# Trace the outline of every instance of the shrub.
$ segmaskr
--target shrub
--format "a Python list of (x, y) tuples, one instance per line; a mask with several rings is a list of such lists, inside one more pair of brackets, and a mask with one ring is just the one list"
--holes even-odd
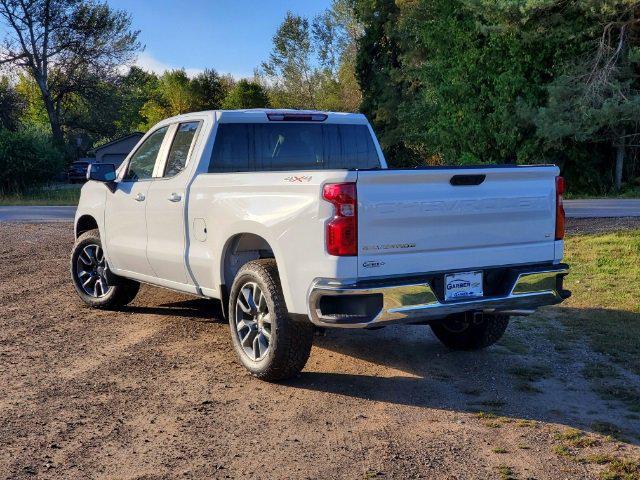
[(52, 143), (50, 138), (46, 135), (37, 131), (25, 130), (16, 132), (0, 128), (0, 191), (7, 193), (18, 193), (51, 181), (60, 173), (64, 166), (64, 156)]

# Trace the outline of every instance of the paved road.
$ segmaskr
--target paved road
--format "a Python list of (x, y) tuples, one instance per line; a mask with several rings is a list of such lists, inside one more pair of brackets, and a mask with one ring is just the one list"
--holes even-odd
[[(568, 217), (575, 218), (616, 217), (640, 217), (640, 199), (600, 199), (596, 200), (565, 200), (565, 209)], [(48, 221), (72, 221), (75, 213), (75, 207), (41, 206), (0, 206), (0, 221), (27, 221), (31, 222)]]
[(30, 222), (51, 221), (72, 221), (74, 218), (76, 207), (60, 206), (0, 206), (0, 221), (26, 221)]
[(571, 218), (617, 217), (640, 217), (640, 199), (596, 199), (592, 200), (565, 200), (564, 204), (567, 216)]

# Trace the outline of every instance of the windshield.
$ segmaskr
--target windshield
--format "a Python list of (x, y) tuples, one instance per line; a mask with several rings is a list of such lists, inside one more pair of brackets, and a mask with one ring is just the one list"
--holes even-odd
[(380, 167), (380, 161), (368, 127), (364, 125), (323, 124), (311, 123), (224, 123), (219, 125), (209, 168), (209, 172), (275, 171), (282, 170), (337, 169), (368, 169)]

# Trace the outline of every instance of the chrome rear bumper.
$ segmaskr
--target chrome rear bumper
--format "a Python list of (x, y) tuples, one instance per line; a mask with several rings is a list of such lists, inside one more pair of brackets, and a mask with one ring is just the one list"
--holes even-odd
[[(531, 314), (538, 307), (560, 303), (571, 294), (562, 288), (562, 279), (569, 271), (567, 265), (562, 264), (548, 268), (517, 272), (507, 295), (502, 295), (445, 302), (440, 300), (429, 282), (371, 285), (363, 286), (342, 284), (333, 280), (319, 279), (312, 285), (309, 295), (309, 317), (315, 325), (323, 327), (354, 328), (367, 328), (398, 323), (416, 323), (443, 318), (451, 314), (468, 311), (495, 312), (517, 315)], [(324, 315), (320, 306), (323, 297), (352, 296), (354, 295), (378, 299), (379, 305), (372, 314), (367, 316), (339, 315)]]

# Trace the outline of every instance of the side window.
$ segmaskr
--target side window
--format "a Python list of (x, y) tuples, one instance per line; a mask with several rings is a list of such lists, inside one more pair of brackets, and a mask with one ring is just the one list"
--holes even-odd
[(178, 128), (173, 139), (167, 158), (166, 164), (163, 177), (172, 177), (178, 174), (184, 169), (187, 162), (189, 152), (200, 122), (189, 122), (187, 123), (181, 123)]
[(154, 170), (155, 163), (168, 127), (162, 127), (151, 134), (137, 150), (133, 155), (130, 161), (126, 172), (123, 179), (125, 181), (137, 181), (151, 178)]
[(218, 172), (244, 172), (249, 171), (250, 157), (253, 151), (253, 125), (249, 124), (223, 124), (218, 125), (218, 128), (209, 167), (209, 173)]

